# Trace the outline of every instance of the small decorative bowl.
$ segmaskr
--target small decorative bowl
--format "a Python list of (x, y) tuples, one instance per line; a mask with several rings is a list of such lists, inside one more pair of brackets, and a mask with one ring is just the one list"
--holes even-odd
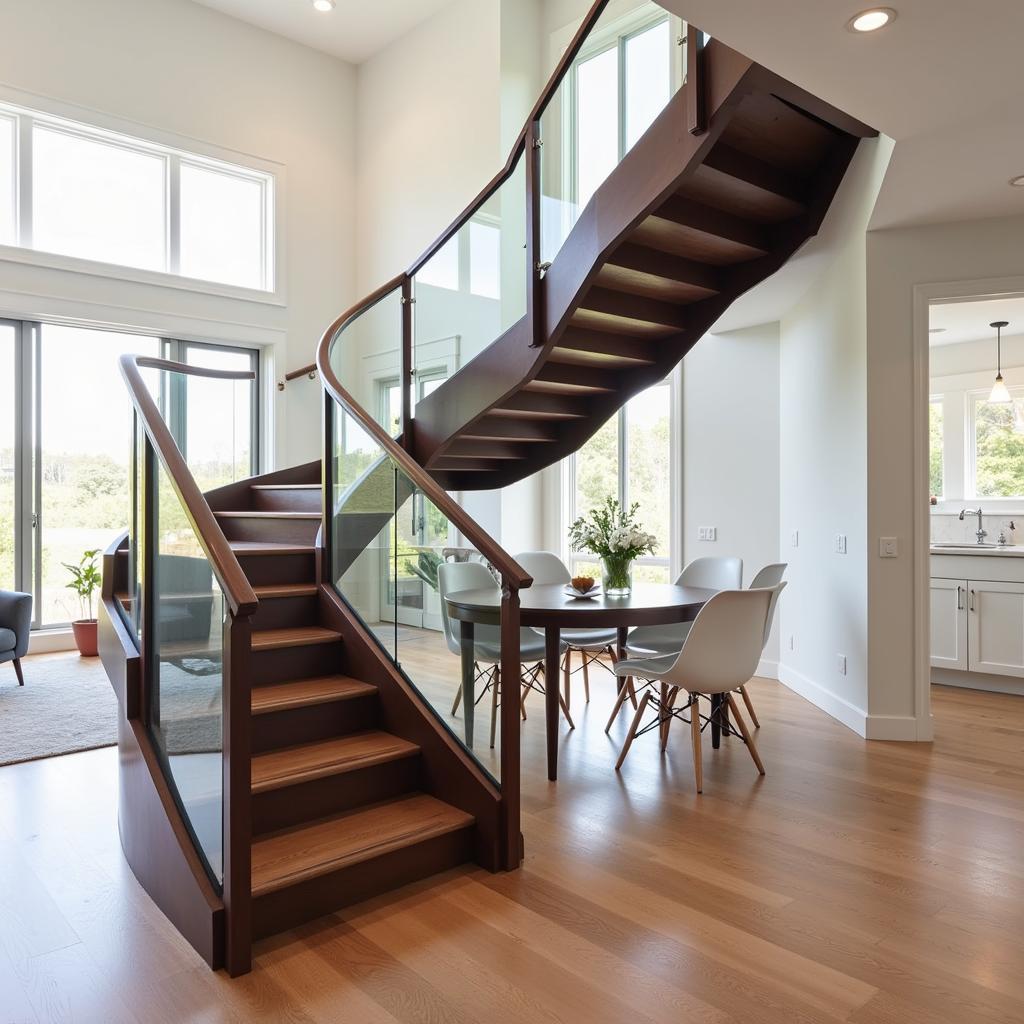
[(587, 594), (593, 590), (595, 583), (595, 579), (588, 576), (578, 576), (571, 579), (570, 584), (573, 590), (580, 594)]

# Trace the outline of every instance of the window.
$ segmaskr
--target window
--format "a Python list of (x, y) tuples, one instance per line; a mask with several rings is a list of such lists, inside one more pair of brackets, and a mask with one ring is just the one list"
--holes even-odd
[(987, 403), (986, 394), (974, 394), (970, 396), (971, 461), (973, 496), (981, 498), (1003, 498), (1024, 496), (1024, 388), (1010, 388), (1013, 405), (1000, 405)]
[[(246, 370), (258, 366), (257, 351), (47, 323), (0, 320), (0, 588), (26, 590), (34, 595), (34, 627), (58, 626), (81, 616), (77, 600), (68, 587), (64, 562), (78, 562), (84, 549), (105, 548), (131, 519), (129, 479), (132, 454), (132, 412), (127, 390), (119, 377), (118, 358), (126, 353), (168, 357), (197, 365)], [(258, 424), (255, 384), (169, 375), (170, 390), (159, 395), (152, 375), (154, 393), (165, 410), (174, 436), (203, 490), (256, 472)]]
[(944, 449), (943, 438), (944, 416), (943, 401), (941, 397), (932, 397), (929, 406), (929, 433), (930, 437), (929, 454), (929, 489), (930, 495), (941, 498), (944, 494)]
[[(0, 105), (0, 243), (36, 252), (260, 291), (274, 291), (274, 176), (269, 173), (216, 160), (19, 107)], [(19, 148), (17, 139), (28, 140)]]
[[(672, 387), (668, 379), (637, 395), (613, 417), (567, 462), (571, 479), (569, 522), (589, 512), (609, 497), (616, 497), (624, 507), (638, 501), (640, 519), (645, 528), (659, 539), (656, 554), (637, 560), (633, 578), (643, 581), (668, 583), (672, 544), (672, 482), (676, 460), (673, 456), (671, 434), (672, 406)], [(600, 575), (597, 559), (585, 554), (570, 553), (573, 571)]]

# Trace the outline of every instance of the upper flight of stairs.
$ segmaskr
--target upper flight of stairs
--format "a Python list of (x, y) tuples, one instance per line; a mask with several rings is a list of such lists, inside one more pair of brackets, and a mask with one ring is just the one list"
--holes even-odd
[(513, 483), (576, 451), (629, 398), (665, 377), (737, 297), (776, 271), (818, 230), (860, 140), (876, 132), (713, 40), (706, 53), (710, 114), (707, 133), (695, 137), (685, 130), (686, 90), (680, 91), (590, 200), (542, 282), (543, 312), (537, 329), (523, 318), (416, 407), (411, 448), (416, 459), (447, 490), (493, 489)]
[(383, 729), (378, 687), (350, 675), (344, 638), (322, 615), (317, 576), (315, 539), (321, 520), (321, 486), (312, 484), (234, 486), (230, 491), (234, 508), (214, 511), (260, 601), (251, 632), (252, 937), (256, 938), (287, 928), (372, 895), (474, 858), (474, 817), (422, 790), (427, 783), (419, 744)]

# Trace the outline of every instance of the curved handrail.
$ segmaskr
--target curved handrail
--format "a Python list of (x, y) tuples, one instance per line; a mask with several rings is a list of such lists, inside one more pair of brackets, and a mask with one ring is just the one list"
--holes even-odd
[(250, 371), (214, 370), (157, 358), (127, 354), (120, 357), (120, 368), (136, 411), (186, 513), (234, 615), (242, 616), (254, 613), (258, 606), (258, 599), (228, 542), (220, 525), (195, 481), (140, 373), (141, 367), (217, 379), (252, 380), (256, 375)]
[(343, 313), (323, 334), (317, 350), (317, 364), (325, 392), (353, 417), (414, 484), (488, 560), (508, 581), (519, 589), (529, 588), (533, 578), (443, 490), (430, 475), (363, 408), (339, 382), (329, 362), (330, 347), (334, 339), (355, 317), (396, 289), (405, 281), (405, 275), (401, 275), (373, 293), (369, 304), (364, 300)]

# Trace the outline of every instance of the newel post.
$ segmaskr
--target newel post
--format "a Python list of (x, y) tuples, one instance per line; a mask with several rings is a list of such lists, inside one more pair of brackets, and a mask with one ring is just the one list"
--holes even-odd
[[(520, 720), (519, 682), (521, 674), (519, 590), (503, 578), (502, 589), (500, 637), (503, 698), (500, 705), (501, 727), (500, 765), (501, 769), (501, 825), (499, 859), (500, 865), (504, 870), (515, 870), (521, 865), (523, 855), (520, 816)], [(547, 685), (559, 685), (556, 680), (546, 680)]]

